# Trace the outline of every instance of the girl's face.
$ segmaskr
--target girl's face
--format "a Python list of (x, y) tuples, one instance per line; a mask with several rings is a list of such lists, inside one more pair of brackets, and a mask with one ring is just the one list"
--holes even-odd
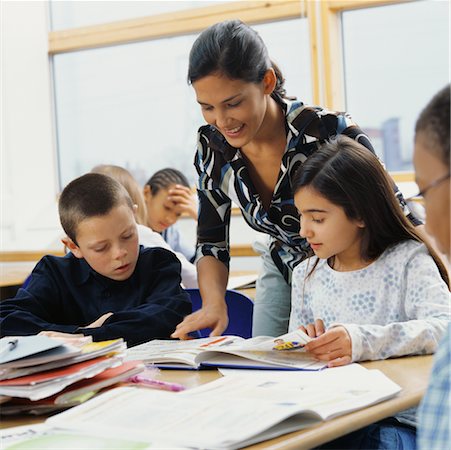
[(294, 202), (300, 214), (300, 236), (306, 238), (315, 254), (322, 259), (327, 259), (333, 256), (341, 262), (354, 264), (361, 261), (360, 253), (362, 236), (363, 222), (349, 219), (346, 215), (343, 208), (332, 203), (312, 188), (308, 187), (302, 187), (294, 196)]
[(448, 174), (450, 169), (437, 157), (429, 151), (430, 141), (420, 132), (415, 141), (414, 162), (416, 177), (416, 181), (420, 190), (428, 189), (424, 196), (424, 201), (426, 216), (426, 231), (435, 238), (439, 250), (450, 258), (451, 254), (450, 241), (450, 201), (450, 179), (448, 178), (435, 186), (428, 188), (432, 183)]
[(144, 188), (144, 197), (147, 209), (147, 225), (153, 230), (160, 233), (175, 223), (179, 218), (181, 214), (176, 205), (176, 204), (168, 199), (169, 191), (174, 185), (169, 186), (166, 188), (161, 188), (155, 195), (151, 191), (150, 186), (146, 185)]
[(211, 74), (194, 82), (193, 86), (205, 120), (209, 124), (213, 126), (223, 135), (230, 145), (236, 148), (241, 148), (258, 136), (267, 110), (269, 96), (274, 88), (273, 71), (268, 71), (261, 83), (253, 83), (240, 80), (233, 80), (218, 74)]

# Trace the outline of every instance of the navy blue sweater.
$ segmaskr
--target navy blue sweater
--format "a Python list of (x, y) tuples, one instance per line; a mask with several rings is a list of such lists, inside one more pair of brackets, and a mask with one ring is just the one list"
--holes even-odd
[[(173, 253), (161, 248), (141, 248), (135, 270), (130, 278), (124, 281), (117, 281), (104, 277), (93, 270), (84, 259), (78, 259), (70, 253), (64, 257), (46, 256), (40, 260), (33, 271), (28, 286), (19, 290), (15, 298), (9, 299), (0, 303), (0, 336), (13, 335), (32, 335), (44, 330), (91, 335), (94, 341), (106, 340), (122, 337), (131, 346), (156, 338), (168, 338), (175, 328), (191, 310), (190, 296), (180, 287), (180, 263)], [(80, 328), (88, 325), (107, 312), (114, 312), (99, 328)]]

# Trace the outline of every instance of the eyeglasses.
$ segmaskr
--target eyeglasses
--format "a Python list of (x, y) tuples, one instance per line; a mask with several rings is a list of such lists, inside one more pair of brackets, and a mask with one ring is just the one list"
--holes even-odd
[(430, 183), (430, 184), (420, 191), (417, 194), (406, 199), (406, 201), (409, 201), (414, 200), (420, 198), (424, 198), (424, 197), (428, 191), (434, 187), (438, 186), (440, 184), (444, 181), (451, 177), (451, 172), (448, 172), (447, 174)]

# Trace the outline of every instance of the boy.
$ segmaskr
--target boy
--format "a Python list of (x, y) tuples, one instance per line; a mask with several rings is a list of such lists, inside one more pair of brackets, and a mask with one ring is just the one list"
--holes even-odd
[(94, 341), (104, 340), (122, 337), (131, 346), (156, 338), (168, 338), (182, 318), (192, 311), (189, 296), (180, 286), (180, 263), (172, 253), (164, 249), (139, 247), (133, 204), (127, 192), (117, 181), (106, 175), (90, 173), (73, 180), (63, 191), (59, 201), (60, 221), (67, 236), (62, 241), (71, 252), (64, 257), (45, 256), (36, 266), (27, 287), (19, 290), (15, 298), (6, 300), (0, 304), (1, 335), (29, 335), (47, 331), (91, 335)]

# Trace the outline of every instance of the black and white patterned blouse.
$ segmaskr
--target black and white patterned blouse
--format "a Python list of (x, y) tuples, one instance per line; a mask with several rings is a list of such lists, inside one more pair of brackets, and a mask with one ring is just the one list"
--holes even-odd
[[(229, 252), (229, 235), (231, 203), (238, 205), (246, 222), (254, 229), (269, 235), (271, 257), (287, 282), (291, 284), (291, 274), (294, 267), (312, 253), (307, 241), (299, 236), (299, 215), (295, 206), (290, 180), (295, 171), (325, 140), (339, 134), (353, 138), (374, 153), (373, 148), (368, 138), (347, 113), (329, 111), (317, 106), (308, 106), (300, 102), (285, 101), (281, 105), (285, 112), (286, 122), (287, 142), (273, 196), (268, 211), (264, 207), (253, 183), (240, 150), (231, 146), (218, 130), (209, 125), (202, 126), (198, 133), (198, 146), (194, 164), (199, 175), (198, 182), (198, 192), (200, 209), (198, 221), (196, 260), (203, 256), (212, 255), (228, 266), (230, 257)], [(406, 214), (410, 214), (400, 193), (396, 191)]]

